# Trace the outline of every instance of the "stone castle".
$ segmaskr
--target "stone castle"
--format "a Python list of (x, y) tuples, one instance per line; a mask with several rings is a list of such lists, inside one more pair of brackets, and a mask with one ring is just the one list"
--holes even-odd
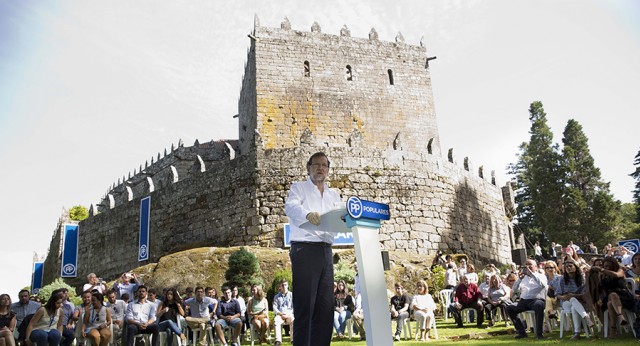
[[(182, 250), (204, 246), (217, 247), (244, 245), (283, 247), (284, 204), (291, 182), (306, 179), (305, 162), (314, 151), (325, 151), (331, 160), (330, 186), (340, 192), (344, 200), (351, 195), (389, 204), (393, 218), (384, 223), (379, 234), (383, 250), (423, 253), (427, 261), (439, 248), (445, 252), (463, 252), (478, 260), (510, 263), (513, 240), (510, 219), (514, 209), (510, 187), (497, 188), (493, 172), (487, 174), (482, 167), (473, 168), (466, 157), (461, 166), (456, 165), (451, 148), (442, 158), (437, 127), (427, 53), (423, 44), (409, 45), (399, 33), (394, 42), (380, 41), (374, 28), (366, 39), (352, 37), (346, 25), (338, 35), (324, 34), (315, 22), (310, 32), (293, 30), (287, 19), (277, 28), (262, 27), (256, 17), (248, 51), (238, 108), (239, 131), (237, 140), (220, 140), (186, 146), (180, 142), (111, 187), (100, 202), (90, 207), (90, 217), (80, 223), (77, 283), (83, 282), (87, 273), (96, 272), (106, 278), (114, 279), (125, 270), (156, 261), (162, 256)], [(140, 199), (151, 195), (149, 262), (137, 262)], [(65, 220), (61, 219), (53, 237), (45, 264), (45, 285), (60, 275), (62, 224)]]

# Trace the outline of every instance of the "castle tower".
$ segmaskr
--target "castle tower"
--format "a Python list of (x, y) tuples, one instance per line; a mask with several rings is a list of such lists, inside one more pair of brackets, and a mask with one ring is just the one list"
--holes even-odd
[(351, 136), (361, 136), (364, 147), (386, 149), (392, 144), (400, 149), (423, 153), (430, 144), (432, 154), (440, 153), (437, 127), (426, 48), (405, 44), (400, 33), (394, 42), (380, 42), (373, 28), (368, 39), (352, 38), (345, 25), (339, 36), (321, 33), (320, 27), (316, 22), (309, 32), (292, 30), (286, 18), (280, 29), (260, 27), (257, 21), (252, 35), (239, 106), (239, 136), (241, 153), (247, 153), (255, 141), (255, 135), (259, 133), (264, 149), (288, 148), (300, 145), (311, 134), (312, 145), (339, 147), (349, 146)]

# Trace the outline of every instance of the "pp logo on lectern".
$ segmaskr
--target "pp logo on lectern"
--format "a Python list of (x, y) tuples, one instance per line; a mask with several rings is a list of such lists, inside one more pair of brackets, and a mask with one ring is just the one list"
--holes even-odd
[(351, 196), (347, 201), (347, 210), (349, 214), (352, 218), (356, 218), (356, 219), (361, 217), (363, 210), (362, 206), (362, 202), (358, 197), (354, 196)]

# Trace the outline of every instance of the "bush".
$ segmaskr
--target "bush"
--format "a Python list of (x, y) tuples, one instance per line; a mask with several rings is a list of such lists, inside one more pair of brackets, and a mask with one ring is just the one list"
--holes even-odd
[(225, 274), (225, 278), (227, 281), (224, 285), (229, 287), (236, 286), (238, 287), (239, 294), (244, 297), (248, 296), (249, 292), (248, 288), (255, 284), (264, 285), (258, 260), (254, 254), (241, 247), (239, 250), (231, 254), (228, 261), (229, 266)]
[(342, 261), (341, 261), (334, 265), (334, 281), (337, 282), (343, 279), (352, 289), (355, 282), (355, 277), (356, 273), (354, 269), (348, 266)]
[(69, 298), (71, 302), (71, 298), (76, 296), (74, 288), (64, 282), (62, 278), (57, 278), (50, 284), (43, 287), (39, 290), (38, 296), (44, 305), (51, 296), (52, 292), (60, 288), (65, 288), (68, 290)]
[(286, 279), (289, 284), (289, 291), (293, 292), (292, 279), (292, 275), (291, 271), (282, 269), (284, 270), (279, 270), (274, 273), (274, 277), (269, 288), (267, 290), (267, 298), (269, 302), (273, 302), (273, 299), (278, 292), (278, 285), (282, 279)]
[(429, 288), (429, 292), (434, 297), (438, 296), (438, 292), (444, 288), (444, 275), (446, 271), (442, 266), (436, 266), (432, 268), (430, 276), (427, 281)]

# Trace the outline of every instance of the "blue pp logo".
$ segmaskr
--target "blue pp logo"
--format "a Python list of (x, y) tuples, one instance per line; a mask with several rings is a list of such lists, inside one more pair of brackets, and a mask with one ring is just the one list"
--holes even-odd
[(362, 204), (361, 200), (357, 197), (353, 196), (347, 200), (347, 210), (350, 216), (354, 218), (357, 218), (361, 217), (363, 211)]

